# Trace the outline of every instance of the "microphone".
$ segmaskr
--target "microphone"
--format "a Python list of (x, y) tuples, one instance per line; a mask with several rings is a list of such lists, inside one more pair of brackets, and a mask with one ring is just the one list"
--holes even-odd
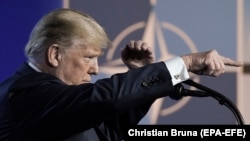
[(184, 88), (184, 86), (180, 83), (174, 86), (175, 90), (175, 93), (171, 93), (169, 96), (170, 98), (174, 100), (178, 100), (185, 96), (189, 96), (200, 97), (208, 97), (209, 95), (205, 92), (197, 90), (191, 90)]
[[(238, 124), (240, 125), (244, 125), (244, 119), (241, 114), (241, 113), (235, 104), (229, 99), (222, 94), (203, 85), (196, 83), (190, 79), (188, 80), (187, 80), (174, 86), (175, 90), (175, 93), (171, 93), (169, 96), (170, 98), (174, 100), (178, 100), (185, 96), (205, 97), (209, 97), (208, 96), (212, 97), (218, 101), (222, 105), (224, 105), (231, 110), (236, 118)], [(182, 83), (195, 87), (200, 90), (191, 90), (185, 89)]]

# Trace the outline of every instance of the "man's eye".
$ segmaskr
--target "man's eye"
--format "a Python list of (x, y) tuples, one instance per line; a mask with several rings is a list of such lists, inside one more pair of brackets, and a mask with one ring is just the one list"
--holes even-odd
[(93, 60), (97, 57), (93, 56), (86, 56), (85, 55), (84, 60), (89, 61)]
[(83, 58), (89, 59), (93, 59), (95, 57), (93, 56), (86, 56)]

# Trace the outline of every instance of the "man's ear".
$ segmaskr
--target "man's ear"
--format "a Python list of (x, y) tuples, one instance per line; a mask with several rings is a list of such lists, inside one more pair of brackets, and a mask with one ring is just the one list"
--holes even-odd
[(48, 48), (47, 53), (47, 57), (49, 65), (51, 65), (53, 67), (57, 67), (59, 64), (61, 60), (61, 55), (62, 51), (59, 49), (61, 49), (57, 44), (53, 44)]

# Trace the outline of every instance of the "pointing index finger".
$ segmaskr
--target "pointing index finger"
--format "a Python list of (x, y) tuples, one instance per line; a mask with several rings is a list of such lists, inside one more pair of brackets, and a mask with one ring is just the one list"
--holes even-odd
[(233, 60), (229, 58), (223, 57), (224, 56), (221, 57), (224, 64), (228, 66), (232, 66), (239, 67), (243, 65), (243, 63), (238, 61)]

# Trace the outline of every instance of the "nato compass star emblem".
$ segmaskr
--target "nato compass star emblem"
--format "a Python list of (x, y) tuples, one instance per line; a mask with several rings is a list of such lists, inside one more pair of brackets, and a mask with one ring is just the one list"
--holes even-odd
[[(144, 30), (143, 37), (142, 35), (142, 40), (147, 42), (153, 48), (154, 52), (156, 52), (155, 56), (158, 61), (167, 60), (175, 56), (176, 55), (168, 51), (169, 47), (167, 43), (168, 39), (164, 36), (164, 31), (167, 31), (175, 35), (186, 44), (187, 47), (190, 52), (197, 52), (197, 48), (192, 40), (183, 30), (171, 23), (164, 21), (159, 21), (154, 10), (152, 10), (149, 15), (148, 20), (135, 23), (129, 26), (120, 32), (112, 42), (113, 47), (107, 51), (106, 59), (106, 63), (100, 64), (100, 72), (109, 76), (115, 73), (126, 72), (127, 68), (122, 62), (121, 58), (116, 58), (114, 57), (121, 42), (128, 36), (139, 30)], [(181, 108), (186, 105), (191, 98), (189, 97), (184, 97), (175, 104), (174, 104), (169, 107), (165, 108), (162, 106), (165, 98), (158, 99), (152, 106), (148, 113), (146, 117), (148, 119), (146, 124), (156, 124), (159, 116), (166, 116), (171, 114), (177, 111)], [(151, 7), (154, 7), (156, 3), (156, 0), (150, 0)], [(199, 76), (195, 76), (194, 81), (199, 81)]]

